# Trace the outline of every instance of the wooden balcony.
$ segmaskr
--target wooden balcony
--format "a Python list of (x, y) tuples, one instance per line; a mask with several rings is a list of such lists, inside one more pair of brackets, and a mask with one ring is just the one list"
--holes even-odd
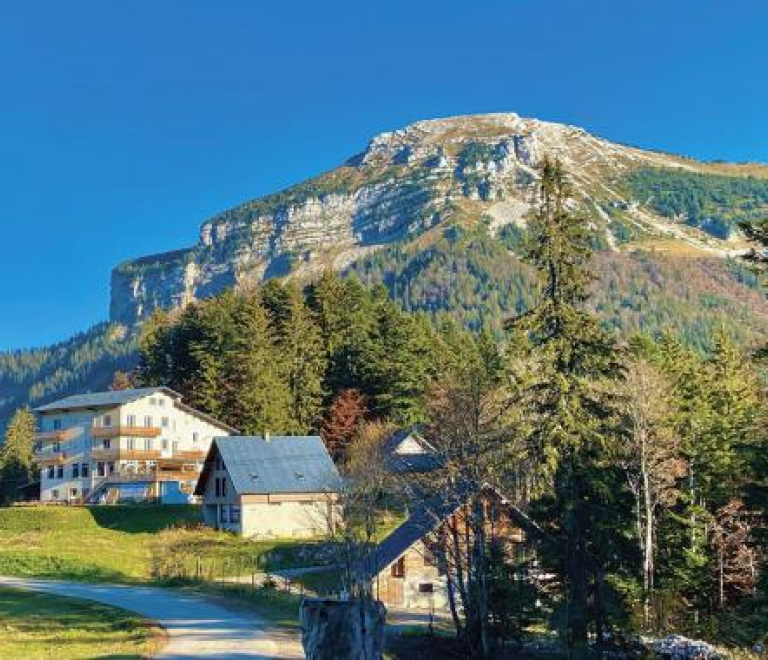
[(155, 460), (159, 459), (161, 455), (161, 451), (145, 450), (135, 450), (119, 448), (111, 448), (107, 449), (101, 448), (95, 448), (91, 450), (91, 458), (98, 461), (143, 460)]
[(179, 451), (173, 452), (171, 456), (162, 458), (161, 462), (175, 463), (194, 462), (204, 461), (207, 452), (200, 450), (187, 450), (185, 451)]
[(47, 452), (36, 452), (33, 457), (34, 462), (40, 467), (46, 467), (52, 465), (60, 465), (77, 460), (81, 460), (81, 455), (64, 452), (51, 453)]
[(44, 444), (47, 443), (64, 442), (69, 440), (77, 434), (78, 428), (71, 428), (67, 429), (63, 429), (52, 431), (36, 432), (34, 436), (34, 441)]
[(121, 425), (123, 426), (95, 427), (91, 427), (91, 436), (95, 439), (110, 439), (120, 437), (144, 437), (151, 438), (159, 436), (162, 432), (162, 429), (158, 427), (147, 427), (129, 426)]

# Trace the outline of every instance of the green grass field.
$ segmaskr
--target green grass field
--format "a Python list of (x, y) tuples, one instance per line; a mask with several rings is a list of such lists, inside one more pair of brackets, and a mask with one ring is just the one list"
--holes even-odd
[(41, 507), (0, 508), (0, 575), (44, 577), (90, 581), (142, 582), (152, 580), (198, 577), (205, 579), (245, 574), (253, 570), (273, 570), (328, 562), (321, 544), (290, 541), (255, 542), (200, 526), (199, 507), (118, 506), (110, 507)]
[(149, 654), (155, 646), (156, 639), (152, 629), (145, 620), (128, 612), (87, 601), (0, 587), (0, 658), (33, 660), (62, 659), (73, 660), (99, 658), (121, 659), (140, 658)]

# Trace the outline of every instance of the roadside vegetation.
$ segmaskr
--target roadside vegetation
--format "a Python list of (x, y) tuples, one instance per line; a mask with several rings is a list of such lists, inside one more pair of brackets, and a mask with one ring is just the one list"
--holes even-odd
[(32, 660), (60, 659), (75, 660), (107, 657), (124, 660), (147, 658), (157, 646), (158, 634), (145, 619), (126, 611), (79, 599), (66, 598), (48, 594), (41, 594), (0, 586), (0, 658)]

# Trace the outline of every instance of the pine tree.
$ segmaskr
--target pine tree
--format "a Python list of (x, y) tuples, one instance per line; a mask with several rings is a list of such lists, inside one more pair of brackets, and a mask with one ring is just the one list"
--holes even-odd
[(29, 409), (24, 408), (17, 411), (12, 418), (7, 428), (3, 445), (0, 449), (0, 502), (7, 503), (18, 499), (18, 489), (27, 484), (33, 479), (34, 471), (33, 460), (33, 445), (35, 429), (35, 417)]
[(606, 440), (614, 432), (607, 426), (614, 413), (611, 401), (600, 381), (617, 377), (619, 371), (613, 342), (594, 317), (584, 310), (590, 276), (590, 237), (586, 221), (568, 210), (569, 187), (560, 161), (545, 159), (542, 164), (536, 212), (530, 224), (526, 258), (538, 271), (540, 279), (540, 297), (537, 304), (513, 323), (513, 327), (525, 332), (531, 343), (536, 375), (528, 390), (533, 419), (531, 440), (543, 463), (551, 471), (554, 494), (549, 509), (550, 522), (561, 541), (559, 560), (565, 591), (565, 642), (573, 658), (585, 657), (588, 652), (588, 631), (592, 622), (600, 641), (605, 625), (604, 597), (607, 552), (613, 547), (618, 525), (606, 526), (603, 492), (608, 488), (608, 471), (603, 470)]
[(276, 327), (277, 342), (282, 358), (285, 375), (291, 399), (291, 431), (300, 434), (307, 433), (316, 428), (321, 414), (324, 395), (324, 383), (327, 367), (327, 361), (320, 332), (299, 288), (292, 283), (284, 288), (285, 294), (279, 314), (273, 321)]
[(270, 329), (267, 314), (257, 293), (242, 297), (235, 315), (236, 332), (232, 349), (227, 356), (226, 373), (227, 392), (224, 400), (228, 422), (245, 434), (262, 434), (266, 432), (285, 433), (290, 426), (290, 393), (280, 368), (280, 356)]

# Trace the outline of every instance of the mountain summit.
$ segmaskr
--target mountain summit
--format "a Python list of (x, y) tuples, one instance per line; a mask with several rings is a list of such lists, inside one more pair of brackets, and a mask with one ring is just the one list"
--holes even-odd
[(482, 225), (492, 238), (524, 229), (535, 189), (538, 162), (546, 155), (560, 158), (570, 175), (576, 204), (595, 229), (596, 241), (607, 251), (623, 252), (644, 249), (675, 253), (726, 256), (741, 248), (736, 223), (768, 210), (768, 168), (764, 166), (703, 163), (677, 156), (617, 144), (595, 136), (578, 127), (523, 118), (511, 112), (419, 121), (402, 129), (375, 136), (362, 153), (349, 159), (344, 165), (275, 194), (243, 203), (204, 222), (195, 247), (124, 262), (112, 274), (111, 320), (131, 325), (147, 316), (156, 307), (173, 308), (231, 287), (276, 276), (307, 276), (329, 267), (344, 269), (382, 247), (415, 241), (426, 244), (444, 228)]

